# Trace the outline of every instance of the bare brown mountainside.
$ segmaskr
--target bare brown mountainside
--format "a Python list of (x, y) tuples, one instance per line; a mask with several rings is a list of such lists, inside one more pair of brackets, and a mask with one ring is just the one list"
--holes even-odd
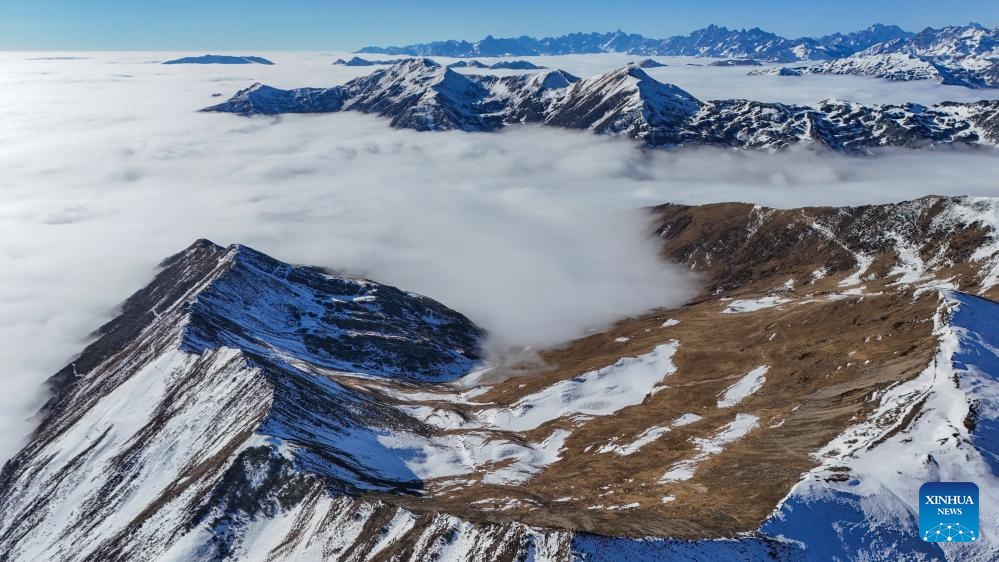
[[(518, 363), (489, 365), (462, 376), (479, 358), (479, 328), (438, 302), (366, 280), (347, 279), (281, 262), (240, 245), (224, 248), (203, 240), (169, 260), (152, 284), (135, 295), (93, 345), (53, 380), (58, 390), (37, 433), (0, 476), (0, 559), (150, 560), (173, 556), (201, 559), (471, 560), (572, 559), (604, 537), (734, 540), (627, 544), (653, 548), (711, 548), (700, 555), (795, 560), (801, 547), (768, 532), (794, 490), (858, 482), (858, 493), (879, 474), (871, 466), (914, 458), (897, 472), (951, 468), (971, 461), (983, 412), (967, 394), (945, 394), (958, 378), (936, 376), (952, 333), (947, 331), (955, 294), (999, 298), (999, 203), (991, 199), (929, 197), (904, 203), (838, 208), (771, 209), (749, 204), (665, 205), (650, 209), (663, 256), (700, 274), (703, 292), (684, 307), (651, 311)], [(961, 419), (942, 418), (954, 435), (937, 442), (906, 437), (942, 414), (941, 396), (965, 407)]]

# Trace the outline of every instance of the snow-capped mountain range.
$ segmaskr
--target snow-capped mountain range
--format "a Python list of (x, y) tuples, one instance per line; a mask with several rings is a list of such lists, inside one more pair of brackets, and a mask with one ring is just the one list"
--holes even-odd
[(462, 57), (489, 57), (581, 54), (613, 52), (641, 55), (680, 56), (698, 56), (728, 58), (749, 58), (785, 62), (801, 60), (836, 58), (849, 55), (879, 43), (909, 38), (915, 35), (895, 26), (876, 24), (864, 30), (845, 34), (838, 33), (818, 38), (788, 39), (757, 28), (737, 30), (712, 25), (683, 36), (655, 39), (618, 31), (610, 33), (575, 33), (562, 36), (537, 39), (525, 36), (513, 38), (497, 38), (490, 36), (475, 42), (451, 40), (397, 47), (364, 47), (357, 52), (396, 55)]
[(806, 74), (851, 74), (897, 80), (935, 80), (944, 84), (978, 88), (999, 86), (999, 30), (973, 24), (926, 29), (917, 33), (908, 32), (896, 26), (877, 24), (858, 32), (811, 38), (788, 39), (757, 29), (732, 30), (712, 25), (687, 35), (658, 40), (622, 32), (581, 34), (535, 39), (528, 37), (497, 39), (490, 36), (478, 42), (444, 41), (400, 47), (366, 47), (358, 52), (420, 56), (445, 56), (454, 57), (553, 55), (613, 52), (641, 55), (713, 57), (729, 59), (749, 59), (783, 63), (812, 60), (832, 61), (825, 64), (787, 68), (776, 67), (753, 73), (792, 76)]
[[(369, 281), (283, 263), (249, 248), (200, 241), (164, 262), (153, 282), (124, 302), (119, 316), (99, 330), (96, 340), (50, 381), (54, 391), (33, 437), (0, 473), (0, 560), (35, 561), (405, 560), (511, 561), (740, 559), (749, 561), (854, 559), (995, 560), (999, 527), (999, 338), (999, 221), (999, 199), (929, 197), (899, 204), (839, 208), (771, 209), (745, 204), (665, 205), (650, 210), (664, 255), (703, 275), (703, 294), (686, 306), (622, 320), (605, 331), (540, 353), (541, 366), (482, 364), (478, 346), (482, 331), (460, 314), (431, 299)], [(919, 484), (939, 480), (976, 482), (981, 490), (981, 541), (973, 547), (923, 542), (914, 526)]]
[(927, 29), (910, 37), (901, 37), (873, 45), (848, 57), (828, 61), (811, 66), (775, 67), (754, 71), (749, 74), (768, 74), (786, 76), (799, 76), (803, 74), (851, 74), (859, 76), (871, 76), (888, 80), (933, 80), (942, 84), (975, 88), (999, 88), (999, 29), (989, 29), (973, 23), (967, 26), (956, 26), (939, 29)]
[[(500, 61), (493, 63), (487, 64), (477, 60), (460, 60), (445, 65), (450, 68), (469, 68), (492, 69), (527, 70), (534, 70), (545, 69), (546, 67), (537, 65), (525, 60), (518, 60)], [(412, 59), (386, 59), (370, 60), (355, 56), (348, 60), (342, 59), (338, 59), (332, 63), (337, 65), (357, 67), (376, 66), (389, 66), (401, 63)], [(654, 62), (649, 59), (643, 62)]]
[(257, 84), (236, 93), (233, 97), (204, 111), (257, 115), (358, 111), (387, 117), (393, 127), (430, 131), (446, 130), (491, 131), (513, 124), (532, 123), (634, 138), (654, 147), (705, 145), (755, 149), (777, 150), (798, 144), (845, 152), (867, 152), (880, 147), (925, 147), (950, 144), (994, 146), (999, 137), (999, 102), (945, 103), (929, 107), (918, 105), (867, 105), (829, 100), (811, 107), (743, 100), (701, 101), (677, 86), (658, 82), (634, 64), (584, 80), (559, 70), (512, 76), (464, 75), (426, 58), (413, 58), (331, 88), (305, 88), (284, 90)]
[(967, 26), (958, 26), (939, 29), (928, 29), (911, 37), (895, 39), (874, 45), (848, 57), (828, 61), (810, 66), (786, 67), (775, 67), (754, 71), (749, 74), (771, 74), (789, 76), (808, 74), (847, 74), (876, 77), (891, 80), (933, 80), (943, 84), (979, 88), (999, 87), (999, 29), (991, 30), (975, 24)]
[(935, 62), (930, 59), (903, 52), (899, 53), (868, 54), (862, 53), (843, 58), (826, 61), (812, 66), (796, 67), (792, 66), (772, 67), (751, 71), (749, 75), (764, 75), (797, 76), (808, 74), (843, 75), (869, 76), (895, 81), (932, 80), (942, 84), (961, 86), (972, 88), (985, 88), (999, 86), (991, 74)]

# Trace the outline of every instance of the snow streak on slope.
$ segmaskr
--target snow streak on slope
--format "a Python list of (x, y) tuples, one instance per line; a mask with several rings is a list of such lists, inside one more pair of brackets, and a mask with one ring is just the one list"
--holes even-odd
[(951, 224), (964, 225), (976, 225), (986, 227), (988, 231), (989, 242), (978, 246), (970, 258), (975, 261), (981, 262), (984, 274), (981, 280), (980, 295), (999, 283), (999, 199), (983, 197), (969, 197), (964, 200), (962, 205), (951, 207), (936, 220), (944, 227)]
[(724, 391), (717, 404), (719, 408), (725, 408), (733, 406), (737, 404), (745, 398), (759, 390), (764, 385), (766, 378), (765, 376), (770, 367), (765, 365), (756, 368), (752, 370), (744, 376), (737, 382)]
[[(395, 430), (377, 437), (378, 443), (400, 458), (415, 477), (422, 480), (466, 474), (495, 465), (503, 467), (489, 469), (482, 479), (485, 483), (514, 484), (522, 482), (559, 459), (563, 445), (572, 432), (558, 428), (539, 442), (512, 441), (505, 432), (529, 431), (557, 419), (570, 418), (580, 423), (594, 417), (610, 415), (625, 407), (641, 403), (649, 394), (663, 388), (660, 383), (676, 370), (671, 360), (678, 347), (678, 342), (672, 341), (658, 346), (651, 353), (621, 359), (613, 365), (579, 375), (570, 380), (559, 382), (522, 398), (509, 407), (481, 409), (468, 417), (430, 406), (406, 406), (399, 408), (423, 423), (445, 430), (444, 434), (429, 437), (417, 432)], [(345, 450), (356, 448), (345, 435), (331, 435), (327, 438)], [(676, 421), (678, 425), (692, 422), (688, 417)], [(441, 400), (439, 395), (423, 395), (426, 399)], [(422, 395), (396, 393), (412, 399)]]
[(634, 454), (650, 443), (656, 440), (676, 427), (680, 427), (694, 423), (702, 419), (699, 415), (691, 413), (681, 415), (667, 426), (654, 426), (647, 429), (634, 438), (631, 442), (619, 444), (619, 438), (613, 438), (607, 443), (597, 449), (597, 453), (604, 453), (613, 452), (622, 456), (626, 456)]
[[(106, 396), (96, 401), (76, 423), (36, 453), (46, 460), (30, 478), (11, 483), (1, 502), (4, 507), (40, 505), (46, 508), (22, 511), (19, 518), (5, 518), (0, 525), (0, 545), (19, 537), (14, 550), (0, 550), (12, 560), (76, 560), (96, 552), (102, 543), (117, 536), (143, 515), (152, 501), (202, 489), (205, 484), (191, 477), (198, 467), (208, 464), (214, 456), (229, 454), (245, 440), (269, 407), (269, 383), (234, 350), (222, 349), (199, 356), (173, 350), (163, 353)], [(196, 431), (195, 425), (211, 425), (213, 432)], [(181, 517), (177, 512), (166, 517)]]
[(607, 415), (627, 406), (638, 404), (676, 369), (671, 360), (678, 347), (678, 342), (673, 341), (658, 346), (650, 353), (635, 358), (623, 358), (613, 365), (553, 385), (541, 391), (525, 397), (508, 408), (486, 410), (479, 415), (480, 419), (491, 426), (512, 431), (530, 430), (559, 417), (586, 417)]
[(727, 314), (733, 314), (747, 312), (751, 312), (781, 305), (790, 301), (785, 298), (771, 295), (754, 299), (739, 299), (728, 301), (726, 308), (721, 312)]
[(736, 415), (735, 419), (721, 428), (713, 435), (707, 438), (693, 438), (694, 443), (697, 453), (691, 457), (675, 464), (660, 478), (660, 482), (664, 483), (687, 480), (693, 477), (698, 465), (704, 460), (715, 454), (720, 453), (729, 444), (740, 439), (757, 427), (759, 421), (756, 416), (741, 413)]

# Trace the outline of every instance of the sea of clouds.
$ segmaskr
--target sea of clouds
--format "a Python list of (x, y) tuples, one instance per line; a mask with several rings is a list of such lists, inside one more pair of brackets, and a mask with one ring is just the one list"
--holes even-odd
[[(113, 315), (115, 306), (150, 279), (159, 260), (204, 237), (221, 244), (244, 243), (287, 261), (332, 267), (425, 294), (461, 311), (490, 331), (492, 347), (556, 344), (623, 317), (655, 307), (679, 305), (693, 293), (696, 281), (683, 269), (660, 261), (643, 206), (666, 202), (700, 203), (737, 200), (781, 207), (894, 201), (930, 194), (999, 195), (999, 156), (948, 151), (887, 153), (875, 158), (852, 158), (800, 151), (781, 154), (752, 154), (718, 150), (646, 151), (627, 141), (538, 127), (516, 128), (498, 134), (426, 133), (392, 130), (383, 119), (356, 114), (252, 118), (197, 112), (257, 80), (281, 87), (332, 85), (372, 70), (331, 66), (332, 54), (259, 53), (277, 62), (275, 66), (161, 66), (167, 55), (152, 53), (0, 54), (0, 313), (0, 460), (13, 453), (31, 426), (30, 418), (45, 394), (40, 383), (81, 349), (89, 333)], [(981, 93), (930, 84), (902, 84), (847, 78), (783, 82), (670, 60), (660, 79), (673, 79), (702, 98), (753, 97), (808, 103), (827, 97), (905, 97), (925, 102), (983, 97)], [(582, 75), (608, 70), (632, 58), (609, 55), (537, 59)]]

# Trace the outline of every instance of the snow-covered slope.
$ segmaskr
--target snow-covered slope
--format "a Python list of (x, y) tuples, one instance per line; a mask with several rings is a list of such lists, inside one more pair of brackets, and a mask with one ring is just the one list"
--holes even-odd
[(581, 81), (562, 71), (510, 77), (460, 74), (425, 58), (407, 60), (333, 88), (308, 88), (281, 90), (258, 84), (236, 93), (230, 100), (204, 110), (242, 114), (317, 113), (353, 110), (389, 117), (392, 126), (424, 131), (454, 129), (470, 131), (491, 131), (513, 123), (534, 123), (639, 139), (650, 146), (705, 145), (775, 150), (801, 144), (838, 151), (863, 153), (883, 146), (924, 147), (949, 144), (994, 146), (999, 137), (999, 102), (989, 101), (965, 104), (945, 103), (930, 107), (915, 105), (864, 105), (830, 100), (812, 107), (739, 100), (699, 101), (678, 86), (658, 82), (635, 64)]
[(949, 66), (926, 57), (921, 57), (908, 52), (897, 52), (870, 54), (865, 52), (840, 59), (829, 60), (816, 65), (804, 67), (773, 67), (751, 71), (749, 75), (770, 75), (793, 76), (809, 74), (848, 75), (875, 77), (895, 81), (933, 80), (942, 84), (962, 86), (973, 88), (982, 88), (999, 86), (987, 72), (981, 72), (956, 66)]
[[(30, 442), (0, 472), (0, 558), (6, 562), (156, 560), (500, 560), (994, 560), (997, 555), (999, 476), (999, 342), (997, 338), (999, 273), (999, 200), (930, 197), (905, 203), (848, 208), (768, 209), (750, 205), (663, 206), (652, 210), (664, 254), (703, 275), (704, 293), (688, 306), (623, 320), (603, 332), (539, 353), (540, 365), (478, 365), (480, 328), (437, 302), (395, 288), (283, 263), (244, 246), (220, 247), (203, 240), (165, 262), (153, 282), (130, 298), (78, 358), (52, 378), (53, 395)], [(915, 529), (916, 492), (922, 481), (971, 480), (982, 490), (982, 540), (972, 548), (941, 547), (921, 541)]]
[(928, 28), (908, 38), (900, 38), (876, 44), (865, 50), (865, 54), (896, 53), (906, 53), (930, 59), (950, 65), (963, 67), (968, 69), (981, 68), (999, 60), (999, 29), (989, 29), (973, 23), (965, 26), (950, 26), (938, 29)]
[(805, 74), (848, 74), (877, 77), (892, 80), (934, 80), (944, 84), (978, 88), (999, 87), (996, 70), (999, 59), (999, 28), (991, 30), (977, 24), (963, 26), (952, 26), (939, 29), (928, 28), (915, 35), (909, 34), (892, 37), (842, 55), (838, 59), (811, 66), (791, 67), (776, 67), (755, 71), (750, 74), (800, 75)]
[(643, 139), (653, 145), (665, 145), (676, 144), (679, 138), (672, 138), (671, 132), (676, 130), (700, 108), (700, 102), (687, 92), (674, 85), (660, 83), (636, 66), (630, 66), (595, 77), (578, 81), (566, 88), (563, 94), (552, 104), (544, 121), (546, 125), (591, 130), (599, 134), (623, 135)]

